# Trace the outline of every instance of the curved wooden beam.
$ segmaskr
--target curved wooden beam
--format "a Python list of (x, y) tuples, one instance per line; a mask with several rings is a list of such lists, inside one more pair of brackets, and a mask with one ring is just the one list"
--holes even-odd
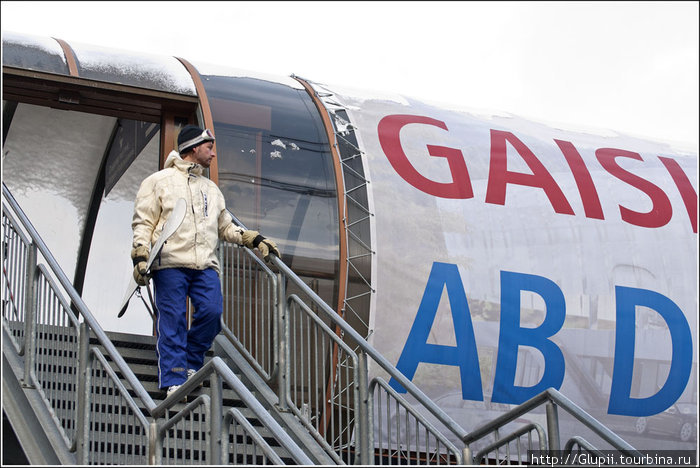
[[(182, 63), (190, 74), (193, 80), (197, 94), (199, 98), (205, 128), (214, 129), (214, 124), (210, 106), (206, 92), (200, 75), (193, 65), (185, 59), (178, 57), (174, 57)], [(218, 156), (213, 159), (209, 168), (209, 178), (218, 185), (219, 174), (218, 167)], [(216, 143), (214, 141), (214, 152), (217, 153)]]
[(340, 268), (339, 269), (339, 293), (336, 311), (342, 318), (344, 301), (347, 293), (347, 277), (348, 255), (347, 240), (345, 223), (347, 222), (347, 207), (345, 199), (344, 182), (341, 163), (332, 122), (325, 107), (309, 83), (298, 77), (292, 77), (302, 84), (313, 101), (322, 119), (333, 157), (335, 179), (338, 197), (339, 229)]
[[(314, 103), (321, 117), (331, 149), (336, 183), (339, 219), (339, 284), (338, 301), (336, 307), (336, 312), (339, 316), (344, 317), (344, 304), (347, 291), (348, 255), (346, 226), (347, 218), (347, 208), (345, 194), (345, 186), (343, 177), (342, 166), (334, 129), (327, 110), (310, 84), (301, 78), (294, 76), (292, 77), (302, 84)], [(332, 418), (332, 403), (331, 403), (338, 365), (339, 353), (338, 345), (334, 343), (331, 358), (331, 374), (326, 386), (324, 398), (326, 403), (324, 408), (322, 424), (319, 429), (323, 437), (329, 429)], [(335, 330), (336, 336), (342, 337), (342, 330), (336, 325)]]
[(77, 63), (74, 51), (66, 41), (54, 37), (53, 39), (57, 41), (61, 47), (64, 53), (68, 66), (70, 75), (77, 77), (79, 76), (78, 72)]

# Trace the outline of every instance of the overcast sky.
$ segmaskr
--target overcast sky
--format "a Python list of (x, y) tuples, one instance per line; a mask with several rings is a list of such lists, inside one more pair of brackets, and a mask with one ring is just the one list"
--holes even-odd
[(282, 75), (294, 74), (317, 82), (380, 91), (389, 91), (424, 100), (456, 103), (470, 108), (504, 111), (528, 118), (609, 129), (637, 136), (684, 143), (698, 151), (698, 2), (213, 2), (2, 2), (2, 29), (110, 47), (178, 56), (197, 62), (205, 62)]

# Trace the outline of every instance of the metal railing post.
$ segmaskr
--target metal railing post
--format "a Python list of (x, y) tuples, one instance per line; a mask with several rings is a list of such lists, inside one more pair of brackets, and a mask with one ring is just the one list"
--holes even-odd
[(88, 364), (89, 354), (89, 329), (86, 322), (81, 322), (79, 332), (78, 376), (78, 391), (76, 397), (77, 412), (76, 415), (76, 432), (74, 444), (74, 449), (76, 452), (78, 465), (84, 465), (88, 464), (86, 452), (89, 422), (88, 417), (88, 407), (89, 403), (88, 386), (88, 374), (89, 368)]
[(23, 348), (23, 352), (25, 360), (23, 387), (28, 388), (35, 388), (33, 383), (35, 376), (34, 366), (36, 351), (35, 347), (36, 339), (36, 311), (37, 307), (36, 294), (37, 251), (36, 243), (32, 242), (27, 247), (24, 306), (25, 304), (25, 332)]
[(375, 457), (375, 431), (374, 426), (375, 422), (374, 403), (374, 385), (368, 386), (367, 397), (367, 416), (368, 438), (368, 445), (372, 453), (371, 456), (371, 465), (376, 464)]
[(473, 465), (472, 452), (471, 448), (467, 446), (465, 446), (462, 450), (462, 465)]
[(280, 271), (277, 275), (277, 307), (278, 333), (277, 337), (278, 341), (277, 365), (278, 369), (278, 406), (281, 411), (288, 411), (289, 379), (288, 365), (289, 343), (289, 336), (288, 305), (286, 299), (286, 291), (284, 277)]
[(158, 419), (154, 419), (150, 424), (148, 438), (149, 436), (148, 445), (148, 463), (151, 465), (162, 465), (162, 440), (160, 436), (159, 429)]
[(370, 444), (371, 438), (370, 434), (373, 429), (369, 426), (370, 419), (369, 415), (368, 376), (367, 356), (365, 352), (358, 353), (358, 380), (355, 391), (357, 391), (359, 404), (356, 410), (358, 414), (356, 418), (357, 429), (356, 434), (359, 439), (358, 443), (360, 452), (360, 457), (359, 464), (367, 466), (373, 464), (372, 449)]
[(210, 444), (208, 459), (208, 464), (217, 465), (222, 464), (222, 419), (224, 416), (222, 400), (223, 396), (222, 380), (219, 374), (215, 372), (210, 376), (210, 423), (209, 428), (210, 432), (209, 436)]
[(549, 448), (549, 453), (560, 450), (560, 440), (558, 416), (558, 412), (556, 404), (549, 400), (546, 404), (546, 414)]

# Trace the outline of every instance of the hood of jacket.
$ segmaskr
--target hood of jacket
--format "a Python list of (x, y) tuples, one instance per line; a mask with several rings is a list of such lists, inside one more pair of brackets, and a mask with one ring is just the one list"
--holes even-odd
[(169, 154), (165, 161), (164, 168), (165, 169), (173, 167), (186, 173), (192, 173), (196, 175), (202, 175), (204, 168), (199, 164), (192, 162), (183, 160), (179, 153), (173, 149)]

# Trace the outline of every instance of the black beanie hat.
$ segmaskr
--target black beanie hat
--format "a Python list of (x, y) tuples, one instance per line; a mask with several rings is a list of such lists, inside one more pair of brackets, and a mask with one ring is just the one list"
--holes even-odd
[(185, 125), (180, 132), (177, 139), (178, 147), (178, 152), (182, 154), (203, 143), (209, 141), (214, 141), (215, 139), (211, 131), (203, 129), (194, 125)]

